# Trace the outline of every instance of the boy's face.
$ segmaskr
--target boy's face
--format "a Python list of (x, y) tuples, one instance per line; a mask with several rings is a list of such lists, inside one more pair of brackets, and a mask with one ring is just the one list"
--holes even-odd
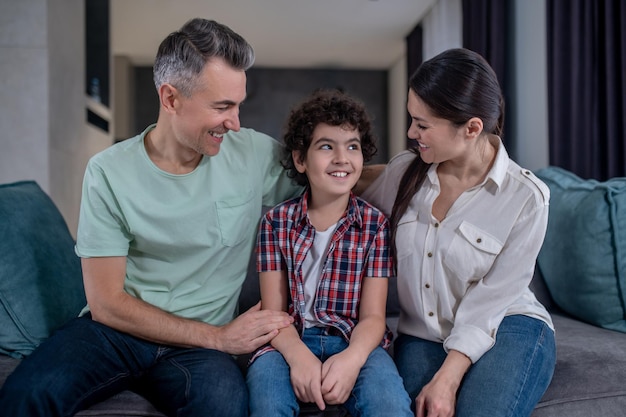
[(299, 172), (307, 175), (312, 192), (315, 196), (316, 201), (320, 201), (324, 196), (334, 198), (348, 195), (357, 182), (361, 174), (363, 166), (363, 157), (359, 132), (349, 126), (332, 126), (325, 124), (319, 124), (314, 130), (306, 156), (302, 158), (300, 152), (294, 150), (293, 157), (296, 168)]

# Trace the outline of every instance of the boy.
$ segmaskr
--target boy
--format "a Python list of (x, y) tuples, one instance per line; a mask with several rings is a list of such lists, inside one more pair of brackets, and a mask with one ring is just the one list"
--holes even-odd
[(388, 222), (383, 214), (351, 193), (362, 171), (364, 160), (369, 160), (376, 151), (370, 121), (362, 104), (345, 94), (334, 91), (320, 91), (292, 111), (288, 122), (283, 163), (290, 176), (307, 188), (303, 195), (276, 206), (262, 220), (257, 241), (257, 256), (263, 309), (289, 311), (295, 324), (282, 329), (269, 345), (258, 351), (252, 359), (247, 378), (250, 395), (251, 416), (291, 416), (299, 414), (299, 402), (314, 403), (323, 411), (328, 404), (343, 404), (353, 416), (411, 416), (410, 401), (391, 358), (385, 350), (391, 342), (391, 332), (386, 328), (385, 317), (388, 277), (394, 272), (389, 250)]

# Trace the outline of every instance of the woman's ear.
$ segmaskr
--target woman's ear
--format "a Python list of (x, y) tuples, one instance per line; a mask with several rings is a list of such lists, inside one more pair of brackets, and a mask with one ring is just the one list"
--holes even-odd
[(472, 117), (466, 124), (466, 135), (470, 138), (474, 138), (479, 137), (483, 130), (483, 123), (481, 119), (477, 117)]
[(292, 158), (296, 169), (299, 173), (303, 173), (306, 171), (306, 167), (302, 153), (298, 150), (293, 150), (292, 153)]

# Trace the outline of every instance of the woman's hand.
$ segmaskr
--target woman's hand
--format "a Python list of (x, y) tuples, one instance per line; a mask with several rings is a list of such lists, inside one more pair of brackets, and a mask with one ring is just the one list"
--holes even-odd
[(454, 415), (456, 402), (456, 390), (451, 384), (441, 380), (435, 376), (422, 390), (416, 398), (416, 417), (451, 417)]
[(463, 377), (471, 365), (471, 360), (461, 352), (451, 349), (441, 367), (430, 382), (421, 390), (416, 399), (416, 417), (451, 417), (455, 415), (456, 400), (457, 392), (461, 384)]

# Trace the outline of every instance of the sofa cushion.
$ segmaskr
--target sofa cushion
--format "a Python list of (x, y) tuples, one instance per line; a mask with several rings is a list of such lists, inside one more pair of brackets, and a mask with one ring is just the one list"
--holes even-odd
[(74, 241), (61, 214), (46, 193), (33, 181), (0, 185), (0, 327), (0, 352), (18, 358), (28, 355), (43, 340), (68, 319), (77, 315), (86, 303), (83, 288), (80, 260), (74, 253)]
[(538, 265), (551, 295), (558, 307), (571, 315), (589, 323), (610, 329), (626, 332), (626, 178), (616, 178), (603, 182), (581, 179), (572, 173), (558, 167), (550, 167), (537, 171), (536, 175), (549, 186), (551, 193), (549, 218), (546, 237), (538, 258)]

